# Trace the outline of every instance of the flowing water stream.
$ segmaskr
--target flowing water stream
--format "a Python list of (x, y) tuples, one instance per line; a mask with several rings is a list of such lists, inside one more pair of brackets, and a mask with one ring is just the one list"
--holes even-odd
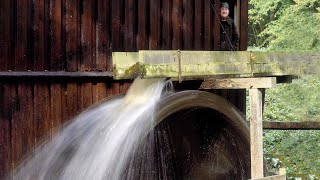
[[(183, 109), (176, 113), (167, 113), (166, 118), (173, 119), (171, 124), (164, 119), (162, 123), (158, 122), (163, 116), (160, 112), (166, 112), (158, 110), (159, 103), (172, 109), (175, 104), (181, 107), (188, 104), (178, 99), (170, 101), (173, 105), (162, 100), (174, 94), (171, 82), (163, 79), (152, 79), (146, 80), (136, 79), (125, 96), (120, 96), (111, 100), (103, 102), (88, 109), (69, 123), (49, 142), (44, 143), (36, 149), (34, 153), (16, 168), (13, 179), (19, 179), (23, 180), (32, 179), (46, 180), (51, 179), (61, 179), (65, 180), (78, 179), (100, 180), (105, 179), (115, 180), (120, 179), (205, 179), (209, 178), (222, 179), (228, 178), (235, 179), (246, 179), (247, 175), (248, 163), (244, 162), (248, 159), (247, 148), (241, 148), (242, 139), (232, 132), (237, 132), (229, 124), (219, 120), (216, 124), (212, 124), (212, 118), (225, 119), (224, 114), (201, 107), (193, 100), (195, 107)], [(188, 94), (188, 98), (197, 92)], [(182, 93), (180, 99), (185, 98)]]

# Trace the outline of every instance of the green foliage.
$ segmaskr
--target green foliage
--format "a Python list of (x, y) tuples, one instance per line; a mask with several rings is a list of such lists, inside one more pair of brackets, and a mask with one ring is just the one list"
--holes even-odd
[(252, 46), (265, 47), (271, 50), (320, 50), (320, 1), (316, 0), (249, 0), (249, 45)]
[(298, 174), (313, 174), (319, 176), (320, 168), (320, 159), (317, 157), (320, 157), (320, 131), (314, 131), (308, 130), (310, 131), (264, 131), (264, 152), (267, 154), (271, 154), (275, 156), (279, 155), (279, 154), (284, 156), (282, 164), (287, 167), (287, 173)]
[(289, 121), (296, 121), (307, 120), (311, 121), (320, 119), (320, 92), (320, 78), (313, 76), (306, 76), (300, 79), (295, 80), (290, 84), (283, 84), (277, 85), (277, 87), (272, 89), (268, 89), (265, 99), (265, 103), (264, 120)]
[[(275, 88), (266, 90), (266, 93), (264, 115), (264, 120), (273, 121), (299, 121), (304, 120), (315, 121), (320, 120), (320, 92), (320, 77), (310, 76), (306, 76), (302, 78), (295, 80), (290, 84), (280, 84)], [(320, 131), (286, 131), (264, 130), (264, 153), (268, 154), (272, 154), (276, 156), (284, 156), (282, 164), (287, 167), (287, 173), (300, 174), (315, 174), (320, 177)]]

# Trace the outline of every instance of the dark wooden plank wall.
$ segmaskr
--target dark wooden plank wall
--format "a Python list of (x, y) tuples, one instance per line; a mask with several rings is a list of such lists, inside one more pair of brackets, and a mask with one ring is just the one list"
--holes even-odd
[[(217, 41), (219, 33), (218, 20), (212, 8), (219, 10), (220, 0), (80, 0), (0, 0), (0, 71), (112, 71), (112, 64), (111, 53), (115, 51), (134, 51), (146, 49), (167, 50), (173, 49), (188, 50), (218, 50)], [(55, 133), (56, 128), (92, 104), (106, 97), (126, 92), (130, 85), (129, 81), (125, 82), (92, 82), (70, 81), (66, 82), (34, 80), (30, 82), (20, 81), (16, 82), (4, 81), (0, 80), (0, 179), (6, 174), (10, 176), (14, 168), (21, 160), (26, 153), (32, 151), (37, 144), (45, 137), (49, 138)], [(240, 20), (241, 50), (246, 50), (247, 36), (247, 1), (240, 1), (241, 16)], [(236, 103), (241, 104), (243, 100), (235, 99)], [(236, 92), (225, 95), (229, 97)]]

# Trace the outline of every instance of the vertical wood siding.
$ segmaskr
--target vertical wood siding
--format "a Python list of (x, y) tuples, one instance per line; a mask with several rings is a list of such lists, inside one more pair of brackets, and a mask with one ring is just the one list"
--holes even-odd
[[(212, 8), (219, 12), (220, 0), (80, 0), (0, 0), (0, 71), (113, 71), (111, 55), (113, 51), (135, 51), (147, 49), (162, 50), (218, 50), (219, 21)], [(95, 83), (74, 81), (62, 82), (44, 82), (35, 80), (31, 82), (4, 82), (0, 81), (0, 180), (6, 175), (10, 177), (14, 168), (28, 152), (31, 152), (44, 137), (50, 138), (62, 124), (92, 104), (104, 98), (126, 92), (130, 85), (129, 81), (125, 82), (112, 81)], [(248, 1), (240, 1), (240, 50), (246, 50), (247, 42)], [(241, 108), (244, 100), (232, 96), (231, 100)], [(236, 91), (229, 94), (237, 94)]]

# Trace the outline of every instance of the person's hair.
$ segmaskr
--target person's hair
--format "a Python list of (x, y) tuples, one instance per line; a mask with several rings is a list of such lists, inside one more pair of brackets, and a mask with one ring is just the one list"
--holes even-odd
[(221, 5), (220, 9), (221, 8), (223, 7), (229, 9), (229, 6), (227, 2), (222, 2)]

